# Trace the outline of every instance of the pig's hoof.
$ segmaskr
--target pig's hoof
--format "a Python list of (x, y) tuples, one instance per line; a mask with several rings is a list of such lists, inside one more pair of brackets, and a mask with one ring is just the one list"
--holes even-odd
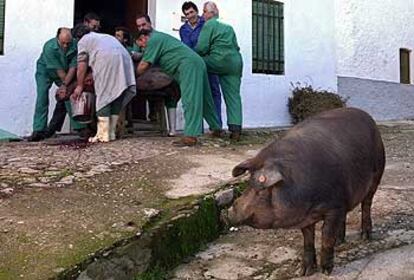
[(371, 231), (362, 231), (361, 234), (361, 239), (364, 240), (371, 240)]
[(327, 264), (323, 266), (321, 264), (321, 271), (323, 274), (330, 275), (333, 269), (333, 264)]
[(303, 266), (301, 273), (302, 276), (309, 276), (315, 273), (316, 271), (316, 265), (313, 265), (309, 266)]
[(345, 238), (337, 238), (335, 244), (335, 246), (338, 246), (345, 243)]

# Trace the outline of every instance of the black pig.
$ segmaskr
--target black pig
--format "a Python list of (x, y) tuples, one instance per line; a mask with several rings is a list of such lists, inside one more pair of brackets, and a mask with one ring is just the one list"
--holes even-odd
[(361, 202), (362, 208), (361, 237), (369, 239), (372, 231), (371, 210), (372, 201), (384, 171), (385, 157), (382, 139), (373, 119), (366, 112), (353, 108), (342, 108), (324, 112), (310, 118), (295, 126), (280, 140), (273, 142), (259, 152), (256, 156), (241, 163), (233, 169), (233, 176), (238, 176), (248, 171), (251, 175), (248, 187), (227, 212), (228, 221), (232, 224), (246, 224), (260, 229), (277, 228), (301, 228), (304, 240), (303, 275), (310, 275), (316, 270), (315, 235), (315, 223), (323, 220), (320, 264), (322, 272), (329, 274), (333, 270), (334, 244), (344, 241), (345, 233), (346, 214)]

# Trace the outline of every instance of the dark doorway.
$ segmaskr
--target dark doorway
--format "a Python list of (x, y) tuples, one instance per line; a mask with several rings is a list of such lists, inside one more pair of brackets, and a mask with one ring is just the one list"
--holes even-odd
[(137, 14), (147, 13), (147, 0), (87, 0), (89, 1), (81, 0), (75, 0), (75, 14), (74, 25), (83, 21), (83, 16), (89, 12), (93, 12), (97, 14), (101, 17), (101, 32), (111, 34), (113, 34), (116, 26), (125, 26), (133, 33), (136, 31), (135, 18)]
[[(148, 1), (146, 0), (75, 0), (75, 13), (74, 24), (81, 23), (85, 14), (92, 12), (100, 16), (101, 20), (101, 28), (100, 32), (114, 35), (115, 29), (118, 26), (123, 26), (129, 29), (132, 36), (136, 35), (137, 31), (135, 20), (138, 14), (147, 14)], [(132, 114), (132, 118), (146, 120), (146, 99), (140, 96), (136, 96), (131, 102), (129, 106), (128, 114)]]

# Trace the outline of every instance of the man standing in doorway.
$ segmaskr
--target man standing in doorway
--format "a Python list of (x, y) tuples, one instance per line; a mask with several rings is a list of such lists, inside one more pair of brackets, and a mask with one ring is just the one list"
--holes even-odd
[[(186, 22), (182, 25), (179, 31), (180, 37), (182, 42), (194, 50), (194, 49), (197, 44), (200, 33), (205, 22), (204, 18), (199, 16), (198, 8), (192, 1), (186, 1), (182, 6), (182, 11), (186, 18)], [(216, 112), (219, 118), (220, 126), (222, 126), (221, 109), (221, 94), (219, 82), (219, 77), (213, 73), (209, 73), (208, 77)]]
[[(37, 88), (37, 95), (36, 102), (33, 125), (33, 132), (27, 141), (39, 141), (52, 136), (57, 131), (61, 130), (67, 112), (70, 113), (70, 102), (66, 101), (68, 97), (67, 87), (75, 78), (77, 63), (77, 50), (76, 43), (73, 39), (69, 28), (59, 28), (56, 36), (45, 43), (42, 53), (37, 62), (36, 72), (35, 76)], [(51, 122), (47, 126), (49, 102), (49, 91), (53, 83), (59, 87), (56, 105)], [(80, 130), (87, 127), (71, 120), (72, 127), (76, 130)]]
[(138, 15), (136, 18), (136, 24), (138, 31), (144, 30), (153, 30), (152, 25), (150, 17), (146, 14), (141, 14), (143, 15)]
[(243, 64), (242, 59), (234, 30), (231, 26), (223, 23), (218, 20), (219, 10), (214, 2), (209, 1), (204, 4), (203, 12), (203, 16), (206, 21), (201, 31), (197, 45), (195, 48), (196, 52), (201, 55), (205, 62), (209, 73), (213, 73), (219, 76), (220, 83), (227, 111), (227, 123), (231, 133), (230, 138), (234, 141), (239, 141), (242, 127), (242, 106), (240, 92), (241, 79)]
[(95, 32), (99, 32), (101, 27), (101, 20), (99, 16), (97, 14), (93, 13), (87, 13), (84, 17), (83, 24), (87, 26), (91, 31)]
[(115, 33), (114, 35), (117, 40), (130, 52), (132, 51), (131, 40), (131, 36), (129, 31), (126, 27), (122, 26), (119, 26), (115, 28)]

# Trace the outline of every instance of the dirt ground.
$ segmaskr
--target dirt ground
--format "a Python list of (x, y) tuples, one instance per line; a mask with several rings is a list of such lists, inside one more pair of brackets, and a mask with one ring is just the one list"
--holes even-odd
[[(385, 173), (378, 191), (375, 196), (372, 213), (374, 225), (373, 240), (369, 241), (363, 241), (359, 239), (360, 219), (360, 208), (348, 213), (346, 243), (336, 248), (335, 270), (329, 277), (319, 273), (307, 278), (314, 279), (339, 279), (343, 280), (352, 279), (414, 279), (414, 221), (414, 126), (407, 124), (389, 123), (385, 126), (381, 126), (382, 136), (386, 147), (387, 161)], [(171, 277), (176, 280), (233, 279), (292, 279), (300, 276), (303, 238), (299, 230), (258, 230), (247, 227), (234, 228), (186, 263), (175, 270)], [(320, 243), (320, 229), (317, 229), (317, 247)], [(401, 253), (395, 253), (396, 248), (400, 249)], [(382, 256), (382, 261), (374, 261)]]
[[(16, 143), (0, 144), (0, 280), (19, 279), (47, 279), (85, 259), (98, 250), (112, 245), (116, 241), (139, 233), (142, 225), (155, 213), (167, 211), (186, 203), (185, 196), (198, 195), (212, 191), (221, 183), (229, 178), (234, 165), (252, 155), (266, 143), (281, 134), (273, 131), (249, 132), (238, 145), (232, 145), (226, 140), (204, 138), (197, 148), (175, 148), (171, 146), (171, 139), (159, 137), (129, 138), (107, 144), (88, 145), (69, 142), (65, 144), (47, 143)], [(373, 205), (374, 241), (369, 243), (362, 242), (357, 238), (359, 225), (359, 209), (352, 212), (348, 217), (347, 243), (338, 248), (336, 262), (338, 267), (378, 252), (414, 243), (414, 148), (414, 123), (399, 123), (382, 126), (383, 138), (386, 146), (387, 164), (385, 175)], [(239, 231), (226, 234), (210, 247), (183, 266), (178, 268), (172, 278), (177, 279), (290, 279), (298, 276), (302, 241), (298, 231), (259, 231), (242, 227)]]
[(257, 149), (259, 145), (272, 137), (272, 132), (246, 135), (241, 145), (230, 145), (228, 139), (202, 139), (202, 144), (192, 148), (175, 148), (170, 144), (174, 139), (163, 137), (142, 137), (128, 138), (106, 144), (91, 145), (77, 142), (63, 137), (40, 143), (8, 143), (0, 144), (0, 280), (28, 279), (33, 280), (50, 278), (91, 256), (97, 251), (110, 246), (116, 242), (139, 233), (143, 224), (154, 215), (178, 208), (187, 202), (185, 196), (201, 195), (212, 191), (223, 181), (230, 177), (232, 167), (246, 157), (245, 150)]

